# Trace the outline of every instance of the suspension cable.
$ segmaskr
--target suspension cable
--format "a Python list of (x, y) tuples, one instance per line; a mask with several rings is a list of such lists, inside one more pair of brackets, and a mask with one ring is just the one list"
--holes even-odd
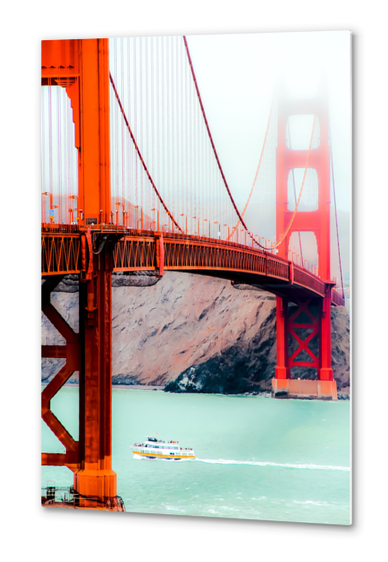
[[(224, 174), (217, 153), (210, 130), (203, 105), (198, 86), (191, 58), (188, 47), (187, 41), (184, 35), (183, 39), (190, 67), (194, 83), (207, 131), (220, 172), (229, 196), (240, 222), (254, 242), (261, 248), (264, 250), (272, 250), (277, 248), (283, 242), (291, 227), (295, 218), (296, 214), (298, 208), (304, 185), (311, 149), (316, 118), (316, 112), (314, 115), (314, 119), (308, 154), (302, 183), (297, 203), (292, 217), (287, 227), (279, 241), (269, 247), (264, 246), (257, 241), (249, 231), (238, 209), (232, 196)], [(271, 113), (272, 111), (272, 105), (271, 107)], [(268, 131), (268, 125), (267, 127), (267, 133)]]
[(331, 139), (330, 122), (329, 125), (329, 138), (330, 152), (331, 168), (333, 183), (333, 195), (334, 201), (335, 217), (336, 225), (337, 243), (339, 262), (341, 280), (342, 296), (345, 299), (344, 289), (342, 269), (342, 265), (340, 249), (339, 233), (338, 224), (337, 212), (336, 197), (334, 174), (333, 164), (332, 147)]
[(288, 233), (292, 225), (296, 215), (300, 201), (303, 190), (304, 185), (311, 151), (312, 144), (316, 118), (316, 114), (315, 112), (313, 123), (312, 130), (308, 152), (306, 160), (306, 163), (302, 182), (298, 198), (293, 214), (287, 227), (277, 242), (269, 247), (261, 246), (264, 250), (270, 250), (278, 248), (284, 240)]
[(183, 235), (183, 231), (167, 207), (162, 198), (151, 176), (145, 163), (132, 131), (127, 118), (123, 107), (113, 79), (111, 73), (109, 73), (109, 77), (117, 100), (122, 114), (135, 148), (138, 155), (145, 171), (150, 182), (159, 200), (163, 206), (166, 212), (178, 229)]
[[(245, 213), (251, 198), (261, 165), (262, 160), (265, 146), (266, 144), (269, 128), (270, 123), (272, 114), (274, 99), (272, 100), (269, 117), (268, 121), (264, 140), (259, 161), (254, 180), (245, 206), (240, 216), (244, 216)], [(240, 220), (235, 226), (232, 231), (232, 233), (228, 236), (227, 241), (231, 238), (238, 227), (240, 223)]]
[[(292, 170), (293, 183), (293, 187), (295, 202), (295, 204), (297, 199), (296, 197), (296, 193), (295, 176), (294, 167)], [(302, 249), (301, 234), (300, 230), (298, 233), (300, 250), (302, 264), (304, 263)], [(290, 149), (292, 149), (291, 142), (291, 134), (289, 120), (287, 120), (287, 125), (289, 140)]]
[(241, 223), (244, 227), (246, 231), (250, 234), (246, 225), (242, 217), (239, 212), (231, 193), (227, 182), (220, 162), (218, 156), (213, 140), (208, 123), (199, 90), (191, 58), (188, 47), (187, 41), (185, 36), (183, 36), (183, 39), (192, 75), (197, 95), (206, 127), (211, 145), (216, 159), (219, 170), (230, 199), (239, 219)]

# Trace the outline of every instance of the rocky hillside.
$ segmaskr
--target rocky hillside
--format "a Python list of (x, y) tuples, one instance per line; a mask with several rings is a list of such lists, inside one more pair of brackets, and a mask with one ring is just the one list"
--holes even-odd
[[(203, 276), (167, 272), (158, 283), (155, 277), (137, 276), (115, 276), (113, 283), (113, 384), (168, 385), (165, 390), (180, 391), (234, 393), (262, 391), (270, 388), (276, 360), (275, 326), (276, 301), (274, 296), (247, 286), (233, 286), (230, 282)], [(349, 318), (345, 308), (332, 308), (332, 325), (333, 367), (339, 390), (346, 393), (349, 388)], [(52, 301), (74, 330), (78, 331), (78, 301), (77, 282), (68, 278), (52, 295)], [(61, 343), (61, 337), (42, 314), (42, 343), (48, 344)], [(42, 381), (50, 380), (64, 360), (42, 359)], [(301, 372), (294, 375), (310, 378), (314, 370)], [(77, 382), (79, 373), (75, 373), (69, 382)]]

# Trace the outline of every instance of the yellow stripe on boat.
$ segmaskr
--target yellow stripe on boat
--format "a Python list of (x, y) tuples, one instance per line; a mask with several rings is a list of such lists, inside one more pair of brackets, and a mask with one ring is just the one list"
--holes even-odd
[(164, 458), (173, 459), (195, 459), (195, 455), (165, 455), (154, 453), (148, 453), (143, 452), (133, 451), (133, 455), (134, 454), (141, 456)]

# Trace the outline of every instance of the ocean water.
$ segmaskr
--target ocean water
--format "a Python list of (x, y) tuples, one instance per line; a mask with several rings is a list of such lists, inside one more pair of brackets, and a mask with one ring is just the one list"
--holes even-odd
[[(113, 468), (116, 472), (118, 494), (123, 498), (127, 512), (215, 517), (347, 525), (351, 524), (350, 415), (350, 403), (346, 401), (331, 402), (296, 400), (278, 400), (256, 396), (235, 396), (180, 394), (124, 389), (113, 389)], [(134, 459), (130, 446), (136, 442), (143, 442), (147, 435), (157, 435), (164, 440), (177, 439), (182, 447), (193, 447), (197, 458), (193, 461), (173, 461)], [(52, 409), (74, 438), (78, 440), (78, 388), (64, 387), (52, 401)], [(42, 467), (42, 487), (54, 481), (56, 486), (70, 486), (73, 482), (73, 473), (65, 467)], [(64, 448), (42, 421), (42, 452), (63, 452)]]

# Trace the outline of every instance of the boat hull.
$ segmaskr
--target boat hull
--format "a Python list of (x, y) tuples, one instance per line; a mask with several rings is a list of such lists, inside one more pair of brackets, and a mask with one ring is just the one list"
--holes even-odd
[(171, 455), (167, 455), (150, 453), (146, 453), (135, 451), (133, 451), (134, 458), (143, 458), (151, 460), (156, 460), (158, 459), (171, 461), (186, 460), (195, 460), (195, 455), (181, 455), (177, 454)]

